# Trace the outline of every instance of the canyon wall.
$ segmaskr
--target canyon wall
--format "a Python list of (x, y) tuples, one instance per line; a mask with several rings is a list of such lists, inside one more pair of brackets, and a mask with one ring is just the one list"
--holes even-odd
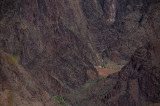
[[(5, 90), (7, 90), (7, 95), (11, 91), (15, 92), (16, 101), (23, 99), (25, 104), (30, 106), (29, 101), (35, 101), (42, 105), (47, 105), (48, 102), (52, 104), (55, 104), (50, 101), (53, 96), (60, 94), (66, 94), (74, 91), (84, 85), (88, 81), (98, 79), (98, 74), (95, 67), (102, 64), (103, 60), (107, 61), (109, 59), (115, 62), (120, 62), (123, 60), (128, 61), (136, 48), (141, 46), (151, 40), (159, 39), (160, 33), (159, 27), (160, 21), (160, 4), (159, 0), (0, 0), (0, 7), (0, 61), (0, 74), (0, 81), (4, 87), (1, 87), (5, 96)], [(45, 92), (47, 100), (41, 97)], [(13, 102), (17, 104), (21, 102)]]
[(147, 43), (145, 46), (143, 46), (138, 48), (131, 57), (130, 61), (118, 72), (110, 75), (103, 79), (99, 79), (96, 83), (91, 85), (84, 91), (82, 91), (76, 94), (67, 95), (65, 99), (70, 104), (74, 106), (149, 106), (159, 106), (160, 102), (160, 50), (160, 45), (159, 47), (160, 41), (158, 40)]

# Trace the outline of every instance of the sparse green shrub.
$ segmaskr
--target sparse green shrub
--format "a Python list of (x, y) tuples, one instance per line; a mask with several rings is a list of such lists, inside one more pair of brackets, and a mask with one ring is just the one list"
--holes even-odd
[(14, 64), (18, 63), (19, 59), (19, 56), (10, 56), (7, 58), (7, 62), (10, 64)]
[(103, 63), (101, 67), (103, 68), (107, 68), (106, 67)]
[(8, 95), (7, 93), (8, 99), (8, 104), (9, 106), (13, 106), (14, 104), (14, 95), (12, 91), (8, 91)]
[(63, 96), (62, 95), (58, 95), (54, 97), (54, 100), (60, 104), (60, 105), (65, 106), (67, 105), (64, 103)]
[(100, 79), (105, 79), (107, 77), (105, 76), (99, 76)]

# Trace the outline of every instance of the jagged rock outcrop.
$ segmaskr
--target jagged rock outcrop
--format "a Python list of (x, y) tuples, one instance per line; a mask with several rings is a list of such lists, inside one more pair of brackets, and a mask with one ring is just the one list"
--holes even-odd
[[(131, 59), (128, 64), (123, 67), (120, 72), (113, 74), (109, 75), (107, 78), (97, 81), (97, 84), (96, 84), (84, 92), (79, 92), (81, 93), (77, 94), (77, 98), (74, 99), (72, 98), (68, 99), (66, 95), (66, 100), (71, 104), (74, 106), (126, 106), (144, 106), (156, 104), (160, 104), (160, 58), (159, 60), (160, 54), (160, 41), (154, 41), (146, 44), (145, 46), (138, 48), (132, 56)], [(78, 98), (79, 97), (78, 95), (80, 95), (83, 97)]]
[[(93, 53), (86, 43), (83, 37), (78, 33), (76, 33), (69, 29), (65, 23), (64, 25), (63, 16), (64, 14), (61, 15), (62, 12), (66, 12), (60, 7), (63, 7), (63, 4), (61, 4), (57, 1), (43, 0), (39, 0), (33, 1), (27, 0), (23, 1), (19, 0), (2, 0), (0, 3), (1, 12), (0, 15), (0, 47), (1, 51), (0, 56), (1, 56), (0, 61), (2, 62), (0, 66), (1, 78), (2, 92), (4, 92), (4, 88), (7, 88), (7, 90), (15, 92), (15, 99), (13, 103), (15, 105), (33, 105), (48, 105), (50, 106), (54, 104), (52, 97), (56, 96), (56, 95), (69, 93), (71, 91), (78, 88), (84, 84), (89, 80), (93, 80), (97, 79), (97, 72), (89, 60), (94, 60), (93, 56), (94, 57)], [(6, 62), (8, 57), (10, 57), (9, 61), (15, 65), (12, 65)], [(21, 99), (25, 102), (20, 103)], [(5, 56), (4, 54), (8, 55), (10, 56)]]
[[(60, 84), (61, 83), (52, 77), (48, 76), (47, 75), (47, 79), (51, 81), (49, 82), (43, 82), (49, 85), (47, 86), (44, 83), (43, 85), (41, 80), (38, 80), (38, 77), (36, 76), (33, 77), (30, 72), (27, 72), (23, 67), (19, 65), (15, 59), (10, 55), (0, 50), (0, 92), (0, 105), (6, 106), (10, 106), (32, 105), (37, 105), (41, 106), (45, 105), (49, 106), (53, 105), (58, 106), (58, 104), (54, 101), (52, 100), (54, 95), (61, 93), (66, 93), (70, 91)], [(54, 87), (54, 90), (50, 90), (50, 92), (46, 87), (50, 87), (50, 86)], [(46, 77), (45, 75), (42, 77)]]
[[(14, 91), (18, 101), (22, 98), (27, 105), (33, 105), (28, 103), (30, 102), (32, 97), (35, 98), (36, 103), (43, 105), (47, 105), (45, 97), (49, 100), (54, 96), (60, 94), (66, 94), (72, 92), (77, 89), (79, 89), (89, 81), (97, 80), (98, 74), (94, 66), (100, 65), (103, 60), (110, 59), (113, 61), (118, 62), (122, 60), (128, 60), (135, 49), (152, 39), (159, 39), (160, 32), (159, 28), (160, 20), (160, 4), (159, 0), (33, 0), (1, 0), (0, 3), (0, 66), (0, 88), (3, 93), (6, 89), (10, 91)], [(127, 99), (128, 94), (124, 94), (122, 99), (130, 100), (132, 99)], [(136, 102), (129, 101), (130, 104), (139, 103), (135, 100)], [(47, 94), (44, 98), (39, 96)], [(52, 103), (48, 105), (52, 105), (55, 103), (51, 100)], [(21, 89), (18, 87), (24, 85)], [(97, 103), (105, 104), (98, 101)], [(109, 85), (113, 83), (112, 80)], [(101, 100), (96, 98), (95, 98), (95, 100)], [(120, 83), (115, 81), (114, 83)], [(126, 100), (120, 100), (121, 102)], [(127, 85), (126, 82), (123, 83)], [(129, 72), (126, 77), (128, 76)]]
[[(84, 53), (89, 59), (94, 65), (98, 65), (100, 60), (106, 58), (106, 57), (114, 60), (111, 55), (113, 53), (119, 61), (122, 60), (128, 60), (133, 53), (136, 48), (144, 44), (149, 41), (149, 39), (159, 38), (160, 33), (159, 30), (159, 1), (157, 0), (105, 0), (80, 0), (76, 1), (72, 0), (60, 1), (56, 0), (52, 1), (46, 0), (37, 0), (32, 2), (28, 0), (24, 1), (16, 0), (8, 0), (6, 1), (1, 1), (1, 32), (6, 36), (1, 38), (1, 47), (5, 48), (6, 51), (24, 56), (22, 57), (23, 62), (27, 62), (36, 56), (34, 55), (44, 51), (48, 51), (47, 53), (51, 53), (47, 50), (51, 49), (53, 45), (61, 45), (62, 41), (66, 40), (65, 36), (72, 37), (75, 41), (73, 35), (77, 37), (76, 39), (80, 40), (82, 45), (82, 42), (85, 47), (82, 46)], [(16, 40), (16, 43), (14, 45), (11, 41)], [(24, 46), (17, 47), (22, 44)], [(20, 49), (25, 48), (24, 51)], [(34, 49), (29, 46), (35, 47)], [(14, 36), (16, 37), (11, 37), (11, 35)], [(66, 43), (71, 41), (68, 40)]]
[(61, 13), (66, 11), (61, 10), (61, 7), (63, 7), (63, 3), (61, 4), (57, 1), (40, 0), (34, 1), (27, 1), (29, 0), (24, 1), (16, 0), (14, 1), (10, 0), (5, 1), (1, 1), (1, 31), (1, 40), (0, 45), (1, 49), (7, 53), (9, 53), (20, 58), (20, 63), (26, 70), (31, 72), (33, 76), (38, 75), (40, 76), (45, 74), (47, 75), (52, 75), (56, 77), (61, 81), (72, 88), (75, 88), (83, 84), (87, 81), (89, 77), (87, 74), (87, 70), (93, 71), (93, 73), (97, 74), (94, 68), (89, 59), (94, 59), (92, 53), (91, 49), (87, 46), (85, 41), (83, 39), (82, 35), (75, 33), (66, 26), (63, 22), (63, 16), (65, 13), (61, 15)]

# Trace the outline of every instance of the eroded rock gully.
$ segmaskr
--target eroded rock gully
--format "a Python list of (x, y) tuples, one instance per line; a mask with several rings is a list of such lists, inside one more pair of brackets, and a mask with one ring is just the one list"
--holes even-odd
[(154, 106), (154, 104), (158, 106), (160, 101), (160, 66), (160, 62), (159, 58), (160, 54), (160, 45), (159, 47), (160, 41), (155, 41), (153, 42), (147, 43), (145, 46), (138, 48), (132, 56), (130, 61), (117, 73), (112, 74), (107, 77), (108, 78), (98, 80), (95, 84), (90, 83), (90, 87), (85, 90), (75, 94), (74, 93), (66, 96), (66, 101), (67, 101), (74, 106), (148, 106), (146, 105)]
[[(147, 52), (153, 51), (151, 54), (155, 54), (153, 50), (145, 47), (138, 49), (132, 57), (130, 55), (134, 53), (135, 49), (145, 44), (151, 40), (159, 39), (160, 32), (159, 28), (160, 20), (160, 4), (159, 0), (1, 0), (0, 3), (0, 93), (0, 105), (28, 105), (41, 105), (54, 106), (58, 105), (53, 99), (54, 96), (71, 94), (72, 98), (73, 92), (82, 88), (83, 91), (84, 86), (88, 86), (88, 82), (93, 82), (98, 88), (93, 87), (93, 92), (88, 92), (85, 100), (80, 103), (81, 99), (76, 104), (73, 102), (74, 105), (82, 105), (95, 103), (95, 105), (122, 105), (126, 102), (126, 105), (145, 105), (146, 101), (152, 102), (154, 103), (159, 102), (158, 95), (158, 70), (156, 74), (156, 68), (151, 66), (147, 63), (154, 59), (149, 58)], [(132, 60), (118, 73), (109, 76), (110, 79), (99, 80), (97, 71), (94, 66), (100, 65), (109, 60), (119, 63), (122, 61), (127, 61), (131, 58)], [(145, 80), (151, 85), (154, 87), (146, 88)], [(100, 94), (95, 92), (98, 90)], [(109, 86), (110, 91), (106, 86)], [(116, 97), (111, 99), (110, 97)]]

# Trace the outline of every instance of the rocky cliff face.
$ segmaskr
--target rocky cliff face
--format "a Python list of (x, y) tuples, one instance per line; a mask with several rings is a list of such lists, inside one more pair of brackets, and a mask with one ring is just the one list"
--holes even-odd
[[(96, 4), (101, 4), (97, 6), (90, 2), (85, 1), (83, 7), (84, 14), (88, 21), (88, 30), (90, 34), (90, 37), (94, 43), (92, 43), (93, 46), (98, 53), (99, 54), (99, 58), (105, 58), (107, 57), (113, 60), (115, 59), (110, 55), (115, 54), (114, 57), (118, 57), (120, 61), (121, 59), (128, 60), (133, 53), (136, 48), (143, 45), (147, 42), (149, 41), (149, 39), (159, 38), (159, 30), (157, 29), (159, 25), (159, 1), (149, 0), (101, 0)], [(115, 17), (111, 19), (110, 17), (114, 17), (113, 16)]]
[[(30, 0), (22, 1), (16, 0), (12, 1), (9, 0), (5, 1), (1, 1), (1, 32), (6, 35), (6, 36), (1, 39), (1, 46), (5, 47), (6, 51), (20, 55), (24, 56), (22, 59), (24, 63), (37, 56), (34, 55), (44, 51), (48, 51), (47, 54), (54, 51), (49, 51), (53, 45), (61, 45), (62, 41), (68, 39), (66, 42), (70, 43), (69, 38), (71, 41), (77, 39), (86, 46), (81, 48), (83, 48), (84, 53), (94, 65), (98, 65), (100, 60), (106, 58), (106, 57), (114, 60), (110, 54), (115, 54), (119, 60), (127, 60), (137, 47), (141, 46), (146, 43), (150, 39), (159, 38), (159, 1), (157, 0), (140, 0), (136, 1), (132, 0), (97, 0), (80, 0), (76, 1), (72, 0), (63, 1), (53, 0), (55, 1), (44, 0), (28, 1)], [(14, 45), (12, 42), (12, 40), (18, 41)], [(17, 45), (22, 45), (22, 42), (24, 47), (17, 47)], [(31, 46), (35, 47), (34, 49), (29, 47)], [(25, 47), (25, 50), (20, 49)], [(5, 40), (9, 38), (8, 42)]]
[[(1, 25), (1, 49), (6, 52), (14, 56), (18, 56), (20, 59), (20, 64), (32, 73), (37, 75), (38, 73), (42, 74), (44, 72), (51, 72), (60, 77), (61, 81), (67, 82), (69, 86), (73, 87), (73, 88), (84, 83), (88, 79), (88, 75), (86, 73), (87, 70), (94, 70), (93, 72), (96, 76), (96, 71), (91, 64), (89, 58), (92, 60), (93, 56), (91, 50), (83, 39), (82, 35), (75, 33), (67, 27), (65, 23), (63, 23), (63, 15), (68, 15), (62, 10), (63, 5), (56, 1), (48, 1), (40, 0), (32, 2), (28, 1), (17, 1), (19, 0), (12, 1), (9, 0), (5, 1), (1, 1), (2, 8)], [(67, 16), (72, 16), (71, 14)], [(77, 82), (75, 82), (77, 78)], [(61, 15), (62, 14), (62, 18)]]
[[(46, 105), (53, 105), (58, 106), (58, 104), (52, 100), (52, 95), (59, 93), (65, 93), (69, 91), (63, 86), (55, 79), (51, 77), (48, 76), (48, 80), (52, 81), (50, 82), (46, 82), (42, 83), (41, 78), (39, 78), (36, 76), (33, 77), (30, 72), (29, 72), (26, 70), (20, 65), (17, 62), (11, 55), (9, 55), (1, 50), (0, 51), (0, 74), (1, 72), (0, 79), (1, 83), (0, 84), (0, 105), (5, 106), (13, 106), (19, 105), (17, 106), (26, 105), (41, 105), (39, 106)], [(52, 86), (54, 86), (55, 90), (49, 91), (46, 88)], [(45, 75), (42, 77), (46, 77)], [(48, 86), (46, 85), (44, 84), (48, 84)]]
[[(97, 80), (98, 77), (97, 72), (94, 66), (102, 64), (103, 60), (109, 59), (116, 62), (123, 60), (128, 60), (135, 49), (152, 39), (159, 39), (160, 32), (159, 28), (160, 20), (160, 2), (157, 0), (60, 0), (10, 0), (1, 0), (0, 3), (0, 66), (0, 83), (1, 81), (0, 89), (5, 93), (5, 89), (12, 95), (11, 91), (15, 92), (16, 101), (23, 99), (27, 106), (37, 103), (43, 105), (52, 105), (55, 103), (50, 99), (54, 96), (60, 94), (67, 94), (85, 85), (87, 81)], [(42, 97), (40, 96), (44, 94), (47, 96)], [(29, 105), (29, 101), (33, 101), (33, 102)], [(35, 102), (34, 102), (33, 98), (35, 98)], [(15, 104), (18, 105), (23, 105), (21, 104)], [(26, 86), (21, 87), (22, 85)], [(21, 102), (13, 102), (17, 103)]]
[(147, 44), (143, 47), (138, 48), (132, 56), (131, 59), (128, 64), (123, 67), (120, 72), (113, 74), (109, 75), (106, 79), (98, 80), (96, 84), (89, 88), (85, 91), (79, 92), (81, 93), (75, 94), (77, 95), (74, 99), (69, 96), (66, 96), (66, 100), (71, 104), (74, 106), (126, 106), (143, 106), (152, 105), (160, 102), (160, 73), (160, 58), (159, 60), (160, 54), (160, 46), (159, 48), (160, 41), (155, 41)]
[[(61, 4), (57, 1), (46, 1), (42, 0), (34, 1), (6, 0), (8, 1), (0, 1), (1, 9), (0, 42), (1, 56), (0, 60), (2, 61), (1, 68), (2, 75), (7, 77), (3, 81), (8, 80), (7, 84), (12, 87), (8, 90), (12, 89), (19, 96), (15, 96), (15, 97), (24, 99), (26, 103), (30, 103), (31, 98), (36, 98), (35, 101), (40, 102), (41, 105), (47, 104), (51, 99), (55, 95), (68, 93), (84, 84), (87, 80), (92, 79), (92, 80), (97, 78), (97, 72), (91, 63), (89, 59), (94, 60), (91, 49), (87, 46), (86, 42), (83, 37), (79, 33), (75, 33), (67, 27), (63, 20), (64, 15), (68, 14), (62, 14), (63, 7), (63, 3)], [(6, 63), (8, 57), (3, 55), (5, 54), (8, 55), (11, 63)], [(45, 93), (48, 96), (43, 98), (38, 95), (42, 95)], [(44, 98), (47, 98), (46, 102), (44, 102)], [(21, 103), (17, 101), (13, 103)], [(13, 63), (15, 66), (11, 67)], [(31, 104), (27, 104), (32, 106), (32, 101)], [(18, 86), (24, 86), (20, 88)]]

